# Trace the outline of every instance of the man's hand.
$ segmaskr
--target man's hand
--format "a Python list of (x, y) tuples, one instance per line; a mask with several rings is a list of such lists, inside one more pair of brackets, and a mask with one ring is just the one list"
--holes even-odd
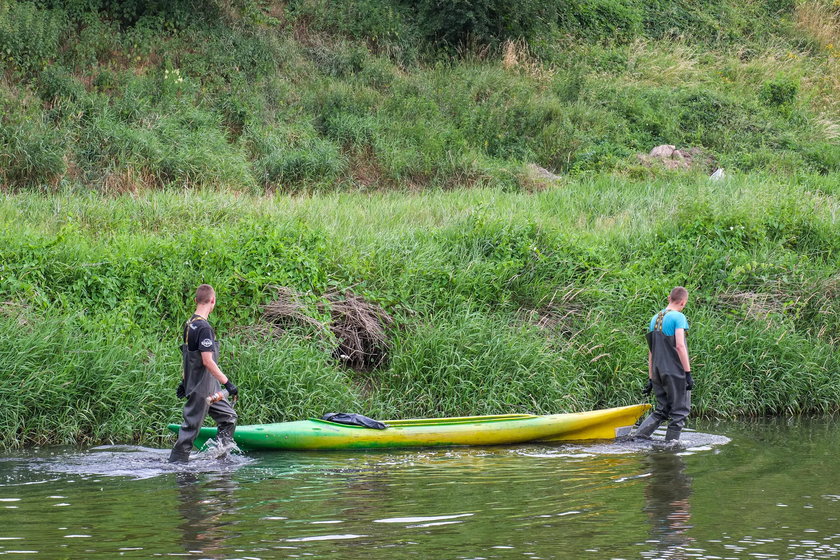
[(694, 387), (694, 382), (690, 371), (686, 371), (685, 373), (686, 381), (686, 389), (687, 391), (691, 391)]
[(179, 384), (176, 389), (176, 395), (178, 399), (182, 399), (186, 398), (186, 391), (184, 381), (182, 380)]
[(643, 395), (648, 396), (652, 393), (653, 387), (652, 379), (648, 378), (647, 383), (645, 387), (642, 392)]
[(236, 385), (234, 385), (228, 378), (228, 381), (223, 384), (225, 388), (228, 392), (230, 397), (234, 397), (238, 395), (238, 389)]

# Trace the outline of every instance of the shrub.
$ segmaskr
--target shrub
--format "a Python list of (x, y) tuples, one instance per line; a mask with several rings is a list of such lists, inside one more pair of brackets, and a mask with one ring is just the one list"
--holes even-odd
[(713, 91), (696, 89), (692, 91), (687, 91), (676, 100), (679, 106), (679, 122), (682, 129), (689, 131), (697, 131), (730, 125), (741, 111), (738, 102)]
[(576, 36), (583, 37), (591, 40), (626, 41), (637, 35), (641, 29), (642, 19), (642, 13), (634, 3), (623, 0), (577, 0), (567, 4), (559, 10), (559, 15), (558, 19), (561, 30)]
[(362, 46), (344, 42), (334, 45), (317, 44), (307, 49), (307, 53), (324, 75), (335, 77), (348, 77), (356, 74), (364, 68), (366, 60), (371, 56), (367, 49)]
[(345, 169), (346, 161), (338, 146), (326, 139), (318, 137), (313, 127), (300, 126), (268, 131), (256, 129), (250, 129), (245, 136), (251, 147), (255, 175), (264, 186), (287, 188), (306, 183), (327, 182), (333, 179)]
[(218, 116), (195, 108), (187, 108), (166, 116), (149, 119), (146, 127), (135, 127), (115, 119), (108, 113), (94, 117), (85, 129), (85, 135), (79, 157), (89, 170), (91, 180), (102, 180), (111, 169), (133, 169), (157, 186), (173, 183), (189, 186), (223, 186), (248, 189), (256, 186), (242, 148), (228, 143)]
[(827, 174), (840, 171), (840, 147), (837, 143), (821, 142), (803, 146), (800, 150), (810, 168), (822, 174)]
[(50, 8), (63, 9), (74, 19), (82, 20), (92, 13), (102, 12), (125, 27), (131, 27), (142, 21), (151, 21), (170, 30), (185, 28), (198, 19), (203, 18), (215, 18), (219, 16), (216, 2), (202, 2), (198, 0), (37, 0), (41, 4)]
[(733, 23), (731, 17), (727, 17), (727, 5), (719, 0), (714, 0), (700, 4), (687, 0), (647, 0), (641, 3), (644, 7), (644, 14), (643, 25), (648, 35), (655, 38), (660, 38), (687, 35), (710, 43), (718, 41), (723, 33), (727, 33), (727, 27)]
[(276, 73), (278, 63), (277, 46), (267, 33), (259, 30), (234, 32), (224, 26), (196, 26), (187, 33), (177, 34), (177, 43), (171, 47), (178, 55), (172, 59), (177, 61), (177, 66), (184, 72), (199, 78), (201, 83), (216, 89), (223, 89), (231, 84), (242, 84), (251, 89), (269, 79)]
[(39, 9), (33, 2), (21, 2), (12, 0), (0, 6), (0, 54), (14, 66), (27, 71), (35, 71), (57, 56), (61, 37), (65, 30), (66, 18), (62, 10)]
[(760, 99), (767, 105), (773, 107), (782, 109), (789, 108), (795, 101), (799, 88), (798, 82), (785, 76), (779, 75), (774, 79), (763, 84), (760, 93)]
[(100, 18), (97, 13), (89, 13), (81, 17), (76, 25), (71, 27), (75, 35), (70, 35), (66, 43), (66, 51), (63, 56), (64, 64), (71, 64), (77, 68), (89, 68), (96, 65), (102, 60), (106, 60), (113, 54), (121, 51), (122, 36), (118, 24), (114, 22)]
[(26, 100), (0, 86), (0, 176), (3, 186), (9, 188), (25, 188), (40, 189), (54, 185), (66, 170), (63, 132), (52, 125), (46, 118), (44, 114)]
[(459, 308), (457, 313), (443, 313), (432, 316), (408, 336), (401, 337), (395, 344), (387, 383), (380, 392), (378, 407), (387, 411), (388, 405), (403, 417), (422, 417), (519, 412), (548, 413), (577, 408), (575, 400), (586, 400), (586, 391), (562, 355), (558, 353), (533, 329), (509, 324), (507, 316), (492, 317), (467, 308)]
[(356, 40), (365, 41), (376, 51), (381, 51), (402, 64), (414, 62), (418, 56), (419, 35), (417, 26), (411, 22), (409, 16), (410, 12), (405, 5), (393, 0), (351, 0), (340, 2), (332, 2), (328, 0), (294, 0), (288, 3), (287, 16), (295, 22), (305, 23), (307, 27)]
[(43, 70), (38, 77), (38, 89), (40, 96), (45, 102), (70, 103), (76, 102), (86, 94), (84, 87), (71, 73), (61, 66), (55, 65), (51, 65)]
[(0, 175), (5, 186), (15, 188), (42, 189), (54, 186), (66, 170), (62, 134), (51, 127), (48, 123), (36, 121), (19, 125), (12, 130), (7, 124), (0, 124)]
[(502, 0), (420, 0), (412, 2), (401, 0), (414, 9), (421, 31), (428, 40), (438, 44), (452, 46), (462, 45), (472, 40), (480, 45), (496, 45), (506, 39), (528, 39), (554, 21), (556, 17), (556, 3), (546, 0), (524, 0), (513, 3)]

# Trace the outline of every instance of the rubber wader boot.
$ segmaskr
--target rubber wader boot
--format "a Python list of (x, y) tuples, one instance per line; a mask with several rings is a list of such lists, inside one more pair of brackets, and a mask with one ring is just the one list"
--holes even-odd
[(173, 449), (170, 454), (168, 461), (170, 463), (189, 463), (190, 452), (184, 453), (175, 449)]
[(645, 419), (633, 435), (633, 437), (641, 439), (649, 439), (653, 433), (659, 426), (661, 424), (661, 420), (657, 418), (653, 413)]
[(672, 423), (667, 428), (665, 437), (665, 441), (675, 441), (679, 440), (682, 428), (681, 426), (677, 426)]
[(219, 444), (231, 445), (233, 442), (233, 435), (235, 428), (235, 423), (229, 422), (219, 423), (217, 434), (217, 440)]

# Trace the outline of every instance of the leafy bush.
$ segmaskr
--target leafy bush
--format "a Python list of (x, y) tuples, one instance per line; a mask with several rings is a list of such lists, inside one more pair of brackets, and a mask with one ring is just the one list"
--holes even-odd
[(513, 3), (502, 0), (452, 0), (443, 2), (439, 0), (422, 0), (410, 2), (402, 1), (413, 9), (421, 31), (429, 41), (443, 45), (456, 46), (472, 41), (480, 45), (486, 44), (495, 45), (506, 39), (527, 39), (544, 28), (556, 18), (556, 4), (546, 0), (525, 0)]
[(773, 80), (764, 83), (760, 92), (760, 97), (763, 102), (769, 106), (782, 109), (789, 109), (795, 101), (799, 88), (798, 82), (784, 76), (780, 75)]
[(38, 77), (38, 89), (41, 99), (48, 103), (54, 102), (59, 103), (73, 103), (84, 97), (86, 93), (84, 87), (71, 72), (58, 65), (51, 65), (43, 70)]
[(39, 9), (34, 3), (11, 0), (0, 5), (0, 55), (14, 66), (27, 71), (35, 71), (57, 56), (60, 41), (67, 23), (64, 13), (60, 10)]
[(102, 12), (125, 27), (131, 27), (142, 21), (150, 21), (158, 23), (169, 30), (185, 28), (201, 17), (218, 17), (218, 10), (215, 2), (203, 2), (196, 0), (36, 0), (39, 4), (52, 8), (65, 10), (70, 17), (79, 20), (84, 20), (89, 14)]
[(318, 137), (312, 127), (292, 127), (284, 130), (267, 131), (256, 129), (248, 130), (247, 139), (252, 147), (256, 175), (265, 186), (287, 188), (306, 183), (329, 182), (344, 170), (346, 162), (338, 147), (328, 140)]
[[(410, 11), (399, 2), (390, 0), (356, 0), (344, 2), (332, 2), (328, 0), (292, 0), (287, 7), (287, 16), (293, 21), (303, 23), (309, 28), (365, 42), (371, 45), (375, 51), (380, 51), (404, 65), (416, 61), (420, 37), (417, 26), (412, 24), (409, 17)], [(342, 49), (333, 49), (340, 53)]]
[(41, 190), (54, 185), (66, 170), (63, 132), (55, 128), (38, 108), (14, 92), (0, 86), (0, 176), (3, 186), (9, 188), (33, 188)]
[(821, 142), (818, 142), (802, 147), (801, 152), (809, 166), (816, 171), (822, 174), (827, 174), (840, 171), (840, 147), (837, 143)]
[(642, 23), (642, 13), (638, 6), (626, 0), (576, 0), (560, 7), (558, 20), (560, 29), (573, 35), (593, 40), (601, 40), (610, 41), (617, 40), (626, 41), (634, 37), (640, 32)]

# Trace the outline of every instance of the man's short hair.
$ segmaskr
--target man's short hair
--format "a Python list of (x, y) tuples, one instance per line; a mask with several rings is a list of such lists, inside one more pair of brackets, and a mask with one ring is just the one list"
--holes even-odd
[(686, 288), (681, 286), (677, 286), (671, 290), (668, 298), (669, 302), (681, 302), (687, 300), (688, 293)]
[(202, 284), (197, 288), (196, 293), (195, 299), (197, 304), (203, 304), (208, 303), (214, 298), (215, 294), (213, 287), (207, 284)]

